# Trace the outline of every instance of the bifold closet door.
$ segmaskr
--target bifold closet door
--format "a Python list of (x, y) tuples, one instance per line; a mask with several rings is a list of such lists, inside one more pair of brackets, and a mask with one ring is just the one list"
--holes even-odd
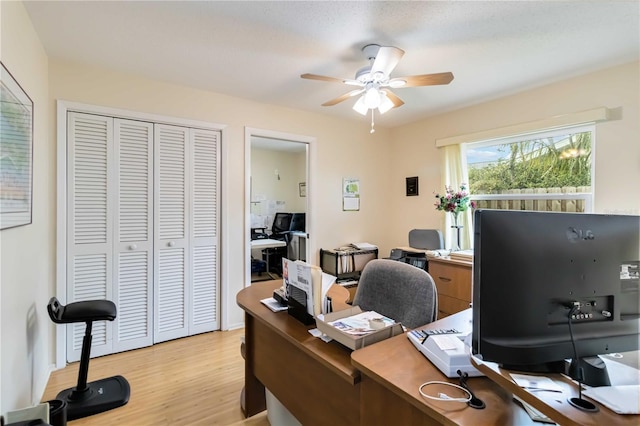
[(192, 207), (191, 212), (191, 224), (192, 276), (191, 309), (189, 320), (190, 335), (219, 329), (219, 297), (218, 292), (219, 286), (218, 263), (218, 209), (219, 180), (218, 182), (220, 132), (200, 129), (190, 129), (190, 137), (191, 153), (193, 168), (191, 192)]
[[(92, 357), (150, 345), (152, 341), (151, 315), (152, 265), (152, 159), (152, 124), (89, 114), (70, 112), (68, 116), (67, 164), (68, 170), (67, 187), (68, 191), (67, 256), (67, 303), (92, 299), (110, 299), (117, 305), (117, 319), (113, 322), (97, 321), (93, 326)], [(67, 361), (79, 361), (85, 327), (85, 323), (68, 325), (67, 342)]]
[(154, 135), (155, 153), (155, 255), (154, 274), (155, 278), (154, 295), (154, 341), (158, 342), (212, 330), (218, 329), (218, 253), (217, 217), (218, 205), (218, 153), (220, 132), (157, 124)]
[(114, 145), (117, 171), (114, 192), (114, 202), (117, 214), (114, 223), (115, 242), (113, 296), (119, 312), (113, 324), (114, 330), (113, 353), (153, 345), (152, 315), (153, 291), (153, 129), (153, 123), (114, 119)]
[[(67, 163), (68, 167), (67, 190), (68, 194), (67, 250), (67, 288), (66, 303), (94, 299), (112, 299), (113, 263), (113, 228), (114, 206), (112, 200), (112, 191), (109, 185), (109, 169), (114, 163), (113, 152), (110, 148), (113, 137), (113, 118), (76, 113), (69, 113), (68, 120)], [(108, 354), (112, 352), (112, 326), (104, 321), (94, 323), (92, 331), (93, 335), (91, 355), (96, 356)], [(67, 324), (67, 361), (79, 361), (85, 328), (85, 323)]]

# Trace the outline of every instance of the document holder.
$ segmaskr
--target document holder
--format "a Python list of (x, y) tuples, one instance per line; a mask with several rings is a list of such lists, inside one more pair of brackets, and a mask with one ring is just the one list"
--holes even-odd
[(301, 322), (306, 325), (310, 325), (315, 323), (314, 317), (308, 313), (306, 299), (307, 297), (306, 292), (293, 286), (289, 286), (288, 308), (287, 310), (288, 314), (299, 320)]

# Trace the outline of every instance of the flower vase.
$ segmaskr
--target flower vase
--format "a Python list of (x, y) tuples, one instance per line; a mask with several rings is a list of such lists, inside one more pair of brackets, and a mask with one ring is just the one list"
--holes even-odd
[(456, 231), (456, 242), (454, 246), (452, 247), (452, 251), (460, 251), (461, 249), (461, 230), (463, 226), (458, 224), (458, 213), (452, 213), (453, 218), (453, 222), (454, 224), (450, 227), (455, 229)]

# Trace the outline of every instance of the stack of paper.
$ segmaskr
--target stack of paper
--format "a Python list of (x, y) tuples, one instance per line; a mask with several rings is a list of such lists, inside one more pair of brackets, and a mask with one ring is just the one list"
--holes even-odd
[(395, 321), (384, 316), (374, 311), (366, 311), (328, 323), (329, 324), (345, 333), (353, 335), (364, 335), (376, 330), (370, 327), (370, 320), (375, 319), (382, 319), (385, 327), (391, 325), (395, 324)]
[(619, 414), (640, 414), (640, 385), (623, 385), (621, 386), (612, 386), (594, 387), (583, 391), (583, 395), (587, 396), (604, 405), (613, 411)]

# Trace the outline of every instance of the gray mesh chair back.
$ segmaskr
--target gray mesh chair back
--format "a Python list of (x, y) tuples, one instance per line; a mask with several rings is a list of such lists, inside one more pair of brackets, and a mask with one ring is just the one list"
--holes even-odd
[(428, 250), (436, 250), (444, 248), (444, 240), (441, 231), (436, 229), (414, 229), (409, 232), (409, 246), (413, 248)]
[(408, 264), (387, 259), (375, 259), (367, 263), (362, 272), (357, 288), (353, 303), (354, 306), (358, 306), (364, 311), (372, 310), (397, 321), (410, 328), (416, 328), (422, 325), (427, 324), (437, 319), (437, 296), (435, 284), (432, 278), (425, 270), (417, 268)]

